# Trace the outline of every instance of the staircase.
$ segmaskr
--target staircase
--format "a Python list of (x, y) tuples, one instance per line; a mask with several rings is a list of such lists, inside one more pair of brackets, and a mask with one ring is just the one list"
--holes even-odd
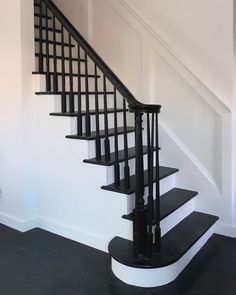
[(136, 99), (121, 81), (111, 70), (51, 0), (34, 0), (35, 15), (35, 47), (36, 69), (33, 74), (44, 78), (37, 95), (52, 95), (60, 98), (58, 109), (49, 114), (55, 117), (70, 117), (76, 119), (76, 133), (66, 136), (69, 140), (91, 141), (94, 145), (93, 156), (83, 161), (89, 165), (96, 165), (113, 167), (114, 171), (109, 177), (114, 179), (100, 188), (105, 191), (118, 193), (116, 198), (122, 198), (118, 194), (124, 194), (133, 200), (131, 208), (127, 208), (128, 214), (121, 216), (129, 227), (132, 222), (133, 232), (129, 239), (121, 237), (114, 237), (110, 243), (108, 249), (111, 256), (112, 270), (117, 277), (128, 284), (144, 287), (154, 287), (166, 284), (174, 280), (213, 234), (213, 226), (219, 220), (216, 216), (194, 211), (194, 200), (199, 193), (176, 187), (163, 188), (163, 181), (178, 173), (178, 169), (160, 166), (159, 159), (161, 152), (158, 135), (158, 121), (161, 105), (144, 105)]

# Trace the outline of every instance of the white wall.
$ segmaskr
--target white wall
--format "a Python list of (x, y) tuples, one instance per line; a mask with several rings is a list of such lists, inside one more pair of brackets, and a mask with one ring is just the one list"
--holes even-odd
[(75, 27), (79, 28), (80, 33), (86, 38), (88, 38), (89, 33), (88, 26), (88, 20), (89, 14), (88, 16), (89, 11), (88, 9), (90, 0), (66, 0), (68, 1), (60, 0), (55, 0), (54, 2), (63, 12), (63, 13), (70, 21)]
[(149, 0), (148, 3), (142, 0), (122, 0), (126, 3), (140, 16), (143, 21), (153, 29), (170, 47), (191, 71), (199, 78), (222, 99), (232, 105), (232, 97), (233, 85), (232, 77), (233, 67), (232, 62), (233, 54), (232, 50), (233, 46), (233, 0), (201, 0), (197, 1), (193, 0), (181, 0), (177, 1), (167, 0)]
[[(31, 75), (33, 58), (32, 50), (33, 26), (32, 1), (25, 1), (15, 0), (10, 2), (4, 1), (0, 2), (1, 35), (3, 42), (1, 43), (0, 56), (0, 75), (1, 79), (0, 86), (0, 100), (1, 104), (0, 113), (0, 160), (1, 164), (0, 175), (0, 186), (1, 190), (0, 209), (0, 220), (10, 225), (15, 222), (21, 230), (27, 229), (27, 227), (35, 217), (36, 211), (35, 200), (35, 195), (36, 191), (32, 181), (33, 176), (32, 169), (33, 165), (31, 156), (33, 151), (32, 142), (28, 143), (32, 133), (31, 128), (32, 121), (29, 123), (26, 118), (32, 101), (32, 89), (30, 88), (32, 79)], [(25, 40), (31, 38), (30, 43)]]

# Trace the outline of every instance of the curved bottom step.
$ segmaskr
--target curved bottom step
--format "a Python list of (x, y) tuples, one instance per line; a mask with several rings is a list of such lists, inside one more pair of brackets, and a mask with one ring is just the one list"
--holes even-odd
[(150, 264), (142, 263), (138, 263), (134, 261), (132, 251), (132, 242), (118, 237), (112, 240), (109, 246), (109, 251), (112, 258), (112, 270), (116, 277), (122, 281), (130, 285), (149, 288), (161, 286), (169, 283), (176, 279), (178, 276), (213, 234), (213, 226), (218, 219), (217, 217), (210, 215), (197, 212), (194, 212), (164, 236), (162, 240), (162, 250), (161, 254), (156, 256)]

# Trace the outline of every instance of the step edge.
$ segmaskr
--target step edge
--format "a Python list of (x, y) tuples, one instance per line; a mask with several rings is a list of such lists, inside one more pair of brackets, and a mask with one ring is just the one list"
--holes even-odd
[[(194, 239), (195, 240), (191, 242), (191, 245), (184, 250), (178, 258), (175, 259), (156, 267), (154, 266), (150, 266), (138, 265), (135, 267), (120, 261), (113, 257), (111, 253), (110, 246), (111, 242), (115, 240), (116, 239), (120, 239), (125, 240), (131, 243), (133, 242), (128, 240), (117, 236), (111, 240), (110, 244), (109, 242), (108, 251), (109, 253), (112, 258), (113, 259), (122, 264), (135, 269), (157, 269), (172, 265), (173, 264), (180, 260), (200, 239), (214, 226), (219, 219), (219, 218), (220, 217), (209, 214), (203, 213), (205, 214), (212, 218), (214, 217), (214, 221), (211, 222), (211, 225), (208, 226), (198, 238)], [(193, 211), (196, 213), (200, 213), (202, 212)], [(170, 232), (166, 233), (169, 234), (169, 233)], [(173, 230), (175, 227), (172, 229)], [(165, 237), (164, 235), (163, 238)]]
[[(136, 191), (133, 191), (133, 189), (129, 191), (123, 191), (119, 190), (119, 188), (116, 189), (116, 188), (113, 189), (109, 188), (109, 187), (115, 184), (113, 182), (112, 184), (106, 185), (101, 186), (101, 189), (108, 191), (109, 191), (122, 194), (129, 195), (133, 194)], [(159, 166), (165, 168), (169, 168), (173, 170), (174, 171), (172, 171), (167, 175), (162, 176), (159, 180), (161, 181), (162, 180), (174, 174), (179, 172), (179, 169), (175, 168), (168, 167), (164, 166)], [(145, 185), (145, 187), (149, 186), (147, 185), (149, 184)], [(123, 179), (120, 181), (124, 181), (124, 179)], [(135, 175), (131, 175), (131, 177), (133, 176)], [(147, 171), (146, 169), (144, 172)]]
[[(185, 189), (177, 188), (178, 189), (184, 190), (185, 191), (189, 191), (187, 192), (191, 193), (191, 196), (189, 196), (188, 200), (183, 203), (180, 205), (176, 206), (176, 207), (161, 218), (160, 221), (164, 221), (163, 220), (168, 217), (183, 206), (195, 198), (199, 193), (195, 191), (185, 190)], [(128, 221), (133, 222), (133, 218), (129, 218), (129, 217), (132, 213), (131, 211), (129, 214), (125, 214), (121, 217), (124, 219)], [(161, 198), (165, 198), (167, 194), (175, 189), (174, 187), (173, 189), (172, 189), (166, 193), (160, 196)], [(153, 223), (153, 227), (155, 224), (156, 223)], [(146, 203), (145, 205), (147, 205)]]

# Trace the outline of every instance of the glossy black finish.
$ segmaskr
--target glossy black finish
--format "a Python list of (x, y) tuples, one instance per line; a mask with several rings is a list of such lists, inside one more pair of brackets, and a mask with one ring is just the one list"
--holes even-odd
[[(86, 133), (84, 133), (80, 136), (76, 135), (70, 135), (66, 136), (66, 138), (71, 139), (89, 140), (93, 140), (96, 139), (96, 131), (92, 131), (94, 132), (91, 132), (90, 136), (87, 136)], [(108, 130), (108, 136), (114, 136), (115, 132), (114, 128), (112, 128)], [(117, 132), (119, 135), (124, 134), (124, 129), (123, 127), (119, 127)], [(105, 130), (100, 130), (99, 138), (105, 138)], [(135, 132), (134, 127), (127, 127), (127, 132), (130, 133)]]
[[(52, 89), (52, 84), (51, 77), (49, 73), (50, 73), (50, 62), (49, 55), (50, 51), (49, 46), (49, 21), (47, 17), (46, 21), (46, 33), (45, 31), (46, 37), (46, 91), (51, 91)], [(48, 16), (49, 11), (48, 10), (46, 7), (46, 16)], [(39, 57), (41, 56), (43, 60), (44, 56), (43, 52), (41, 55), (39, 53)], [(44, 40), (40, 40), (41, 44), (43, 41)]]
[[(160, 199), (160, 221), (162, 220), (178, 209), (192, 199), (197, 196), (198, 193), (196, 192), (178, 188), (174, 188), (161, 196)], [(133, 221), (133, 213), (131, 213), (127, 215), (123, 215), (123, 218), (129, 220), (129, 221)], [(156, 210), (154, 209), (152, 224), (153, 225), (157, 224), (156, 223)], [(156, 207), (155, 204), (156, 200), (154, 200), (154, 208)], [(147, 205), (145, 207), (147, 210)]]
[[(132, 175), (130, 179), (130, 188), (128, 189), (125, 188), (125, 183), (124, 179), (122, 180), (121, 181), (120, 187), (117, 188), (114, 184), (115, 183), (106, 186), (102, 186), (102, 189), (112, 191), (119, 193), (125, 194), (129, 195), (134, 193), (135, 191), (135, 175)], [(179, 171), (179, 170), (174, 168), (164, 167), (160, 166), (160, 180), (165, 178)], [(144, 187), (148, 186), (148, 172), (146, 169), (144, 172)], [(155, 174), (155, 170), (154, 173), (154, 182), (156, 177)]]
[[(72, 112), (61, 113), (63, 112), (57, 112), (55, 113), (50, 113), (51, 116), (61, 116), (76, 117), (78, 114), (78, 112), (70, 113)], [(108, 108), (107, 110), (108, 114), (113, 113), (114, 113), (114, 109), (112, 108)], [(96, 115), (96, 110), (91, 110), (90, 108), (89, 113), (91, 115)], [(104, 113), (104, 109), (99, 109), (98, 112), (99, 115), (103, 115)], [(86, 111), (81, 111), (81, 115), (84, 116), (86, 115)], [(123, 109), (117, 109), (118, 114), (119, 112), (123, 112)]]
[[(78, 101), (77, 114), (77, 135), (82, 135), (83, 131), (82, 111), (82, 100), (81, 91), (82, 87), (81, 84), (81, 80), (82, 79), (78, 78), (77, 84), (78, 88), (77, 90), (78, 92), (77, 103)], [(77, 62), (78, 72), (78, 76), (80, 77), (81, 75), (81, 51), (80, 46), (78, 46), (77, 51), (78, 60)], [(73, 60), (73, 55), (71, 58), (71, 64)], [(84, 60), (85, 62), (85, 59)], [(97, 77), (96, 78), (97, 80)]]
[(119, 262), (123, 264), (131, 267), (142, 268), (157, 268), (167, 266), (174, 263), (182, 257), (204, 234), (215, 224), (218, 219), (218, 217), (207, 214), (197, 212), (193, 212), (165, 235), (162, 238), (162, 250), (161, 254), (156, 254), (151, 261), (143, 260), (138, 261), (134, 259), (133, 252), (133, 244), (131, 241), (127, 240), (117, 237), (113, 239), (109, 245), (109, 252), (112, 257)]
[[(53, 91), (49, 92), (35, 92), (36, 95), (59, 95), (63, 93), (62, 91)], [(85, 91), (81, 92), (81, 95), (93, 95), (97, 94), (100, 95), (104, 95), (104, 92), (83, 92)], [(105, 94), (110, 95), (114, 94), (114, 92), (108, 92)], [(64, 92), (67, 94), (68, 94), (72, 93), (69, 91)], [(76, 95), (77, 94), (79, 93), (77, 92), (71, 92)]]
[[(106, 161), (105, 158), (105, 156), (102, 156), (100, 160), (98, 161), (94, 158), (86, 160), (83, 161), (86, 163), (105, 166), (110, 166), (114, 165), (116, 161), (120, 163), (120, 162), (124, 162), (126, 158), (125, 151), (126, 150), (119, 150), (117, 154), (117, 161), (116, 158), (116, 154), (115, 152), (111, 153), (110, 161)], [(134, 147), (128, 149), (128, 160), (133, 159), (134, 159), (136, 155), (135, 153), (135, 149)], [(146, 154), (147, 154), (147, 146), (144, 146), (143, 149), (143, 153)]]
[[(47, 73), (45, 72), (40, 73), (39, 71), (35, 71), (31, 73), (34, 75), (42, 74), (46, 75)], [(54, 94), (55, 93), (47, 92), (41, 92), (38, 94), (43, 94), (43, 95), (47, 94), (45, 95), (52, 93), (50, 94)], [(96, 76), (92, 74), (90, 74), (89, 73), (88, 78), (95, 78)], [(72, 73), (73, 77), (77, 77), (78, 79), (78, 73), (73, 73), (73, 75)], [(60, 76), (63, 74), (61, 72), (57, 72), (57, 75)], [(70, 73), (65, 73), (65, 76), (70, 76)], [(80, 77), (85, 77), (85, 74), (81, 74)], [(48, 74), (53, 75), (53, 72), (51, 72)]]
[[(130, 193), (135, 192), (135, 205), (133, 213), (134, 214), (133, 229), (133, 245), (132, 243), (133, 251), (133, 255), (135, 259), (139, 259), (140, 255), (142, 258), (143, 256), (147, 257), (148, 253), (147, 248), (148, 243), (147, 228), (147, 216), (145, 208), (145, 201), (144, 197), (145, 183), (144, 176), (146, 179), (146, 185), (148, 185), (149, 179), (149, 172), (147, 169), (145, 177), (144, 174), (144, 169), (143, 146), (143, 113), (139, 112), (135, 112), (135, 151), (136, 155), (135, 164), (135, 175), (131, 177), (130, 182), (130, 188), (133, 188), (132, 191), (130, 189)], [(127, 190), (124, 180), (124, 186), (126, 192)]]
[[(84, 59), (72, 58), (72, 61), (78, 62), (80, 59), (80, 62), (85, 62), (85, 61)], [(62, 56), (57, 55), (56, 58), (60, 60), (62, 59)], [(68, 61), (69, 59), (70, 61), (70, 57), (66, 57), (65, 55), (64, 59)], [(49, 55), (49, 58), (52, 59), (55, 57), (53, 55)], [(35, 56), (37, 57), (40, 55), (37, 53), (35, 53)], [(46, 56), (47, 55), (43, 54), (43, 57), (46, 58)], [(62, 32), (61, 30), (60, 33)]]
[[(62, 91), (61, 98), (61, 111), (62, 113), (66, 113), (67, 111), (67, 96), (65, 92), (66, 92), (66, 87), (65, 64), (65, 47), (63, 46), (65, 38), (65, 31), (63, 25), (61, 25), (61, 73), (62, 71), (61, 80), (61, 87)], [(54, 63), (57, 62), (57, 55), (54, 55), (53, 59)]]

